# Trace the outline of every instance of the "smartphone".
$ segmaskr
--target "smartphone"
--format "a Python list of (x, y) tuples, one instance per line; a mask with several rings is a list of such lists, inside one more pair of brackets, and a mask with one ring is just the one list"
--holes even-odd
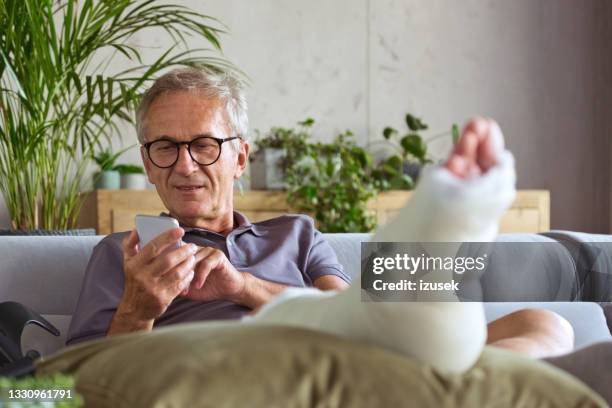
[[(165, 216), (136, 215), (135, 220), (136, 227), (139, 238), (139, 245), (141, 249), (149, 242), (161, 234), (171, 229), (178, 228), (179, 224), (177, 220), (171, 217)], [(176, 245), (176, 247), (169, 247), (174, 249), (180, 247), (183, 241), (179, 241)]]

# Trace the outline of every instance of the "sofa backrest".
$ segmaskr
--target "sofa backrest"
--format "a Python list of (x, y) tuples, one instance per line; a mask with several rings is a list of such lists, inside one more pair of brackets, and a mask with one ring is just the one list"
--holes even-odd
[[(15, 301), (25, 304), (42, 314), (59, 315), (71, 315), (75, 307), (85, 270), (93, 248), (104, 236), (74, 237), (42, 236), (0, 237), (0, 301)], [(369, 238), (370, 234), (324, 234), (325, 238), (336, 252), (347, 273), (354, 278), (359, 274), (360, 261), (359, 257), (360, 243)]]
[(43, 355), (63, 347), (70, 320), (78, 298), (85, 269), (94, 247), (102, 238), (101, 236), (1, 236), (0, 241), (0, 301), (17, 301), (27, 306), (45, 317), (60, 330), (61, 334), (58, 339), (37, 326), (29, 324), (24, 332), (22, 344), (23, 350), (34, 349), (41, 351)]
[(82, 237), (35, 236), (0, 237), (0, 301), (12, 300), (23, 303), (42, 314), (70, 315), (75, 307), (83, 276), (87, 263), (94, 247), (102, 237), (98, 236)]
[[(12, 300), (25, 304), (50, 320), (63, 334), (57, 339), (36, 326), (30, 325), (24, 334), (24, 349), (35, 348), (44, 354), (62, 347), (72, 314), (77, 301), (85, 269), (94, 247), (103, 237), (76, 237), (22, 236), (14, 237), (0, 236), (0, 302)], [(538, 266), (528, 271), (513, 268), (513, 259), (499, 263), (485, 274), (481, 280), (483, 291), (483, 300), (532, 301), (571, 300), (558, 298), (572, 296), (577, 276), (573, 259), (569, 251), (564, 250), (558, 245), (554, 245), (538, 258)], [(371, 234), (324, 234), (325, 238), (335, 251), (347, 274), (354, 278), (360, 274), (360, 242), (370, 240)], [(555, 242), (552, 238), (534, 234), (501, 234), (498, 241)], [(590, 236), (586, 235), (581, 239), (588, 240)], [(525, 287), (524, 282), (530, 282), (529, 286)]]
[[(22, 303), (45, 317), (60, 330), (61, 336), (56, 338), (34, 325), (29, 325), (24, 332), (23, 341), (23, 350), (33, 348), (47, 354), (64, 346), (65, 338), (78, 297), (87, 264), (95, 246), (104, 236), (71, 237), (67, 236), (0, 236), (0, 302), (13, 301)], [(337, 252), (339, 260), (344, 266), (347, 273), (353, 277), (359, 273), (359, 261), (360, 241), (369, 239), (369, 234), (324, 234), (332, 247)]]

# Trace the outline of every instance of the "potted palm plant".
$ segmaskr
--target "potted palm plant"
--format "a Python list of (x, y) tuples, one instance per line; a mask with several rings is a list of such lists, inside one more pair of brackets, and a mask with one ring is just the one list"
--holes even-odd
[[(81, 203), (79, 194), (87, 165), (91, 163), (93, 150), (117, 132), (117, 119), (133, 122), (132, 111), (145, 86), (162, 71), (173, 66), (197, 66), (215, 71), (233, 69), (232, 65), (220, 56), (219, 34), (223, 31), (216, 19), (181, 6), (161, 4), (157, 1), (143, 0), (83, 1), (73, 0), (5, 0), (0, 2), (0, 189), (8, 209), (13, 230), (64, 230), (75, 226)], [(173, 39), (172, 45), (150, 64), (142, 63), (141, 47), (128, 42), (133, 35), (150, 28), (161, 28)], [(106, 70), (119, 57), (129, 60), (131, 65), (128, 69), (112, 74)], [(186, 39), (194, 35), (207, 49), (186, 49)], [(112, 51), (107, 57), (101, 58), (100, 50)]]

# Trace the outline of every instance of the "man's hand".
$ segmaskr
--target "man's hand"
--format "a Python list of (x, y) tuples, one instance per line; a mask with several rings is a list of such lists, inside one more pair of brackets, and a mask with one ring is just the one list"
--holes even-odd
[[(247, 272), (238, 271), (230, 262), (222, 251), (209, 247), (201, 247), (195, 256), (196, 260), (195, 275), (189, 288), (180, 294), (193, 300), (206, 301), (224, 299), (256, 310), (285, 289), (286, 285), (265, 280), (258, 278)], [(314, 281), (314, 286), (322, 290), (343, 290), (349, 285), (336, 276), (325, 275)]]
[(237, 271), (222, 251), (214, 248), (205, 247), (200, 249), (196, 255), (196, 261), (195, 276), (188, 290), (182, 293), (187, 297), (194, 300), (206, 300), (225, 299), (255, 310), (283, 291), (288, 286), (281, 284), (260, 279), (247, 272)]
[(222, 251), (215, 248), (207, 247), (200, 247), (195, 256), (195, 275), (188, 289), (182, 292), (183, 295), (193, 300), (206, 301), (224, 299), (232, 301), (236, 303), (241, 303), (241, 296), (245, 290), (246, 282), (246, 274), (235, 269)]
[(170, 246), (179, 242), (184, 233), (184, 229), (176, 228), (159, 235), (141, 250), (138, 249), (138, 234), (133, 230), (123, 242), (125, 283), (123, 295), (110, 327), (108, 334), (113, 334), (153, 328), (153, 320), (163, 314), (169, 305), (189, 284), (194, 277), (195, 255), (197, 248), (194, 244), (184, 245), (177, 249), (168, 250)]

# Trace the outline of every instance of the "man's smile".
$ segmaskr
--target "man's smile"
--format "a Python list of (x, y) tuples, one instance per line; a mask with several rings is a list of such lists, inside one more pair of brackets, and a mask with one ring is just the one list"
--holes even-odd
[(196, 191), (205, 187), (202, 185), (179, 185), (174, 187), (181, 191)]

